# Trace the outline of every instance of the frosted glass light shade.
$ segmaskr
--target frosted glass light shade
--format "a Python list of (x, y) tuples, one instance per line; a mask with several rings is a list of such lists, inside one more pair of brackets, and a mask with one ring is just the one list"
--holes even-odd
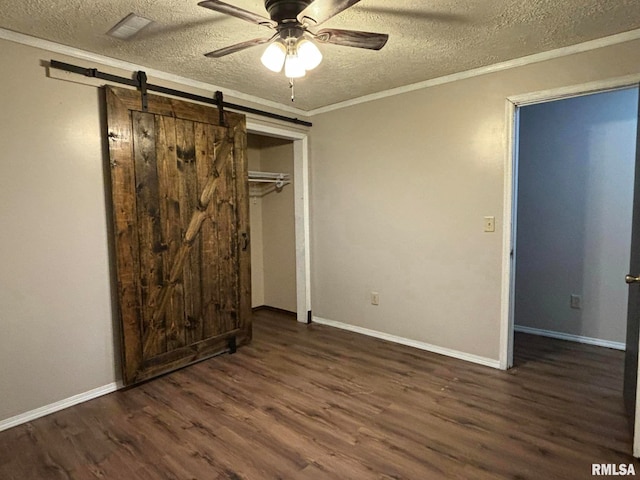
[(261, 61), (264, 66), (270, 70), (277, 73), (281, 71), (285, 62), (286, 54), (286, 47), (279, 42), (273, 42), (266, 48), (261, 58)]
[(316, 45), (312, 42), (306, 39), (302, 39), (298, 44), (297, 49), (298, 55), (303, 65), (306, 70), (311, 70), (317, 67), (321, 62), (323, 57), (322, 54)]
[(284, 68), (285, 72), (285, 76), (288, 78), (300, 78), (305, 76), (306, 72), (303, 64), (301, 60), (297, 55), (293, 55), (289, 54), (288, 56), (287, 54)]

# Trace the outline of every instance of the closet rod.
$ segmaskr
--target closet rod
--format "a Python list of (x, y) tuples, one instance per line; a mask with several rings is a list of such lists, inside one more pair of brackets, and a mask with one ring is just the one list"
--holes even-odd
[(249, 182), (256, 183), (269, 183), (273, 184), (278, 188), (282, 188), (283, 186), (291, 183), (290, 179), (290, 175), (286, 173), (262, 172), (260, 171), (248, 171), (248, 178)]
[(289, 177), (289, 173), (272, 172), (252, 171), (248, 172), (249, 179), (277, 179)]
[(249, 178), (250, 183), (251, 182), (266, 183), (275, 183), (282, 182), (286, 184), (290, 183), (290, 180), (286, 179), (255, 179)]

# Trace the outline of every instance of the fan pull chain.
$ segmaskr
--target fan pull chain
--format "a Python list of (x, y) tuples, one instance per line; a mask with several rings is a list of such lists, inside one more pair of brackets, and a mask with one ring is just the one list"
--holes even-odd
[(291, 90), (291, 101), (294, 102), (295, 100), (295, 93), (294, 82), (293, 78), (289, 78), (289, 87)]

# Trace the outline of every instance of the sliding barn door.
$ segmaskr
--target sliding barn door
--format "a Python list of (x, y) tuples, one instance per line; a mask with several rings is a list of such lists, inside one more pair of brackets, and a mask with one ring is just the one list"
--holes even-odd
[(168, 98), (148, 95), (146, 111), (142, 109), (140, 93), (128, 89), (106, 87), (108, 127), (118, 300), (123, 338), (123, 375), (125, 384), (132, 384), (187, 365), (249, 341), (251, 336), (250, 271), (245, 118), (241, 114), (224, 112), (224, 125), (220, 125), (219, 110)]

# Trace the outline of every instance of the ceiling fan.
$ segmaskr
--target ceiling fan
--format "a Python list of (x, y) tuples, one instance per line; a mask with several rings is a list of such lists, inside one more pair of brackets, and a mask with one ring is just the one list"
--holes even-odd
[(363, 49), (380, 50), (387, 43), (388, 35), (384, 34), (359, 31), (326, 28), (315, 32), (311, 30), (360, 1), (361, 0), (265, 0), (265, 5), (269, 18), (218, 0), (206, 0), (198, 3), (200, 6), (275, 30), (274, 34), (270, 37), (254, 39), (207, 53), (207, 57), (218, 58), (256, 46), (270, 43), (261, 58), (262, 63), (269, 69), (275, 72), (281, 72), (284, 66), (285, 76), (290, 79), (303, 77), (307, 71), (316, 67), (322, 61), (322, 54), (313, 41)]

